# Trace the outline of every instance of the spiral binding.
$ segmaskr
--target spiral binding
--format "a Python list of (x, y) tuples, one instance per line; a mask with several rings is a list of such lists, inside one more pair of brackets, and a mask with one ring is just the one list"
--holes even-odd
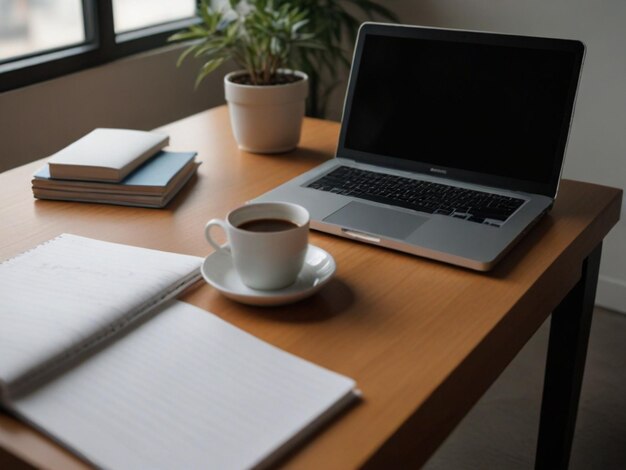
[(37, 245), (31, 248), (16, 255), (5, 260), (0, 262), (0, 267), (33, 252), (38, 249), (55, 241), (62, 238), (69, 234), (63, 233), (53, 238), (40, 243)]

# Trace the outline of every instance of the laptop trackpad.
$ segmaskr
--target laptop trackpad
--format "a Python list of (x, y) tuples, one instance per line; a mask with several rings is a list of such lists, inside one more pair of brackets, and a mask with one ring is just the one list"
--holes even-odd
[(356, 230), (372, 234), (399, 239), (404, 239), (425, 222), (429, 220), (428, 218), (391, 209), (355, 202), (351, 202), (324, 219), (325, 222), (336, 224), (344, 228)]

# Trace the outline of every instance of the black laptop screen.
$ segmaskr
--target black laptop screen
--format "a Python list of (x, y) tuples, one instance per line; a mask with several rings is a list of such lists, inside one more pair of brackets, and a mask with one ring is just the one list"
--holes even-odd
[(534, 48), (484, 43), (369, 34), (365, 36), (359, 55), (358, 69), (348, 98), (347, 119), (342, 142), (345, 149), (423, 164), (429, 171), (454, 173), (454, 169), (535, 183), (541, 187), (555, 186), (559, 176), (582, 53), (575, 50), (561, 50), (550, 48)]

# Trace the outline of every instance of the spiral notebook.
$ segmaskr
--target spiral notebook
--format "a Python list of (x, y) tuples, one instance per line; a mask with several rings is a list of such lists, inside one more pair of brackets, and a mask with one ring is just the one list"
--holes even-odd
[(26, 253), (0, 264), (0, 402), (5, 410), (48, 435), (92, 465), (109, 468), (258, 468), (273, 463), (313, 430), (349, 404), (356, 397), (355, 381), (292, 355), (262, 341), (203, 310), (172, 298), (198, 279), (201, 258), (110, 243), (64, 234)]

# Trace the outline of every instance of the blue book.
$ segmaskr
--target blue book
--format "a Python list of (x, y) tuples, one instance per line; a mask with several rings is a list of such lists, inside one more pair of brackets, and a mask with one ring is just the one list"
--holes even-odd
[(193, 166), (196, 152), (175, 152), (161, 151), (130, 174), (119, 183), (72, 180), (53, 179), (50, 174), (47, 164), (34, 175), (33, 186), (38, 188), (49, 189), (70, 190), (75, 189), (95, 191), (104, 190), (108, 192), (139, 192), (149, 194), (162, 194), (175, 179), (177, 175), (189, 166)]
[(184, 185), (196, 171), (198, 164), (195, 160), (196, 152), (173, 152), (161, 151), (118, 183), (89, 181), (55, 179), (50, 176), (48, 164), (33, 175), (32, 185), (34, 197), (44, 199), (52, 199), (142, 206), (147, 207), (163, 207)]

